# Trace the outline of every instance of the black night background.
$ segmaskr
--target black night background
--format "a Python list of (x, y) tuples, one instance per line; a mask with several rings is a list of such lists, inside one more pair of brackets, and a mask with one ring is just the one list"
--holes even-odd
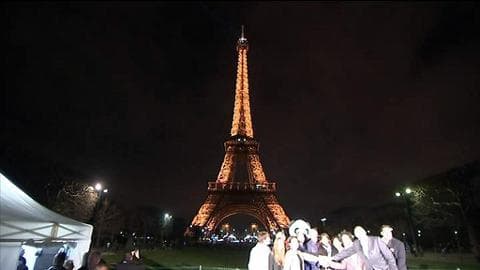
[(250, 46), (248, 64), (252, 118), (255, 137), (260, 143), (260, 156), (267, 178), (278, 183), (278, 199), (290, 217), (317, 221), (332, 211), (346, 207), (373, 206), (393, 201), (395, 191), (421, 180), (476, 161), (480, 158), (480, 7), (476, 2), (372, 3), (279, 3), (213, 3), (205, 2), (183, 3), (154, 2), (16, 3), (2, 3), (4, 72), (1, 99), (0, 167), (3, 173), (39, 202), (48, 202), (47, 188), (59, 177), (68, 177), (92, 184), (100, 180), (109, 190), (109, 196), (123, 207), (156, 206), (189, 222), (205, 199), (207, 182), (216, 180), (224, 154), (223, 143), (230, 135), (234, 97), (237, 58), (235, 47), (243, 23)]

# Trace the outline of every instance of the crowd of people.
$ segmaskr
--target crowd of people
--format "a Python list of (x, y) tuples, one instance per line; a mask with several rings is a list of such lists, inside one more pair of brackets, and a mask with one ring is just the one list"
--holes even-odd
[[(295, 220), (288, 229), (288, 237), (284, 231), (277, 232), (272, 243), (269, 232), (260, 231), (257, 236), (258, 242), (250, 251), (248, 266), (248, 270), (331, 270), (335, 269), (342, 270), (407, 270), (406, 261), (406, 250), (403, 242), (393, 237), (393, 228), (389, 225), (382, 225), (380, 229), (380, 236), (369, 236), (363, 227), (357, 226), (353, 229), (353, 233), (343, 230), (331, 239), (329, 234), (325, 233), (320, 234), (306, 222), (302, 220)], [(116, 266), (116, 270), (145, 270), (138, 248), (126, 253), (124, 257)], [(94, 250), (85, 255), (82, 266), (78, 270), (109, 270), (108, 264), (103, 260), (100, 252)], [(77, 269), (71, 260), (66, 260), (66, 252), (59, 252), (54, 256), (52, 264), (47, 270), (70, 270)], [(28, 270), (25, 258), (20, 254), (17, 270)]]
[[(109, 266), (105, 260), (103, 259), (100, 251), (93, 250), (88, 253), (84, 255), (82, 266), (76, 268), (72, 260), (66, 260), (66, 252), (59, 252), (55, 254), (53, 258), (52, 265), (45, 270), (73, 270), (74, 268), (79, 270), (110, 270)], [(116, 270), (144, 270), (145, 267), (140, 256), (139, 249), (135, 249), (131, 251), (126, 253), (124, 257), (116, 266)], [(26, 260), (23, 256), (23, 254), (20, 254), (19, 259), (17, 266), (17, 270), (28, 270), (28, 267), (26, 265)]]
[(380, 236), (369, 236), (364, 228), (356, 225), (352, 233), (345, 230), (336, 235), (331, 239), (327, 233), (318, 233), (317, 229), (311, 228), (309, 224), (302, 220), (297, 220), (290, 225), (287, 237), (283, 231), (277, 232), (272, 245), (269, 233), (264, 231), (258, 233), (258, 242), (250, 251), (248, 270), (329, 270), (333, 269), (348, 270), (407, 270), (405, 243), (393, 237), (393, 228), (389, 225), (383, 225), (380, 229)]

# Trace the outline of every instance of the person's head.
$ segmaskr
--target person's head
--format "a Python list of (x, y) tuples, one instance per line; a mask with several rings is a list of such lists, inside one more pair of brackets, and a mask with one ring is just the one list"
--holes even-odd
[(342, 243), (344, 248), (347, 248), (353, 245), (353, 236), (350, 232), (346, 231), (342, 231), (340, 235)]
[(64, 263), (66, 258), (66, 254), (65, 252), (62, 252), (58, 253), (54, 256), (52, 264), (55, 266), (63, 266)]
[(66, 270), (73, 270), (74, 268), (74, 264), (72, 260), (69, 260), (65, 261), (65, 262), (63, 266)]
[(96, 266), (101, 260), (101, 254), (99, 251), (93, 250), (95, 251), (91, 251), (88, 256), (88, 269), (90, 270), (94, 270)]
[(313, 228), (309, 231), (309, 236), (310, 240), (314, 242), (315, 243), (319, 242), (318, 241), (318, 233), (317, 229)]
[(327, 233), (324, 233), (320, 234), (320, 243), (324, 244), (325, 245), (329, 245), (330, 243), (330, 239), (328, 234)]
[(260, 231), (258, 234), (257, 239), (258, 237), (258, 242), (264, 244), (269, 245), (271, 241), (270, 238), (269, 233), (265, 231)]
[(298, 250), (300, 244), (296, 236), (290, 236), (287, 240), (287, 246), (288, 250), (290, 250), (294, 251)]
[(367, 239), (367, 233), (364, 228), (360, 226), (356, 226), (354, 229), (354, 233), (355, 237), (356, 237), (360, 240), (364, 240)]
[(335, 236), (336, 237), (333, 237), (332, 241), (332, 245), (339, 251), (343, 249), (343, 247), (341, 241), (340, 242), (339, 237)]
[(392, 233), (393, 229), (390, 225), (383, 225), (382, 224), (380, 233), (382, 237), (388, 241), (392, 239), (393, 237)]
[(109, 270), (108, 264), (102, 259), (100, 259), (100, 260), (97, 264), (94, 269), (97, 270)]
[(275, 242), (278, 238), (279, 241), (283, 241), (283, 243), (286, 239), (286, 237), (283, 231), (280, 231), (276, 233), (275, 236)]
[(300, 244), (304, 243), (305, 241), (305, 237), (306, 239), (304, 232), (301, 232), (296, 235), (296, 239), (299, 243)]

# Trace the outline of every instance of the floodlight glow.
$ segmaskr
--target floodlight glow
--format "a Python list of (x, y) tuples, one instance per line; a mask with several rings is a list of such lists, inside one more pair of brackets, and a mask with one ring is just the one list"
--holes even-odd
[(95, 186), (95, 189), (98, 191), (102, 190), (102, 185), (99, 183), (98, 182)]
[(405, 191), (408, 195), (409, 194), (413, 191), (409, 188), (406, 188)]

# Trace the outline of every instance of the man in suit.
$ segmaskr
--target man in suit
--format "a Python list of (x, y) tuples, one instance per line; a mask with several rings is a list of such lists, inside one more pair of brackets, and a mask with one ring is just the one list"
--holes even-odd
[(353, 245), (350, 247), (345, 249), (336, 255), (331, 258), (335, 261), (340, 261), (345, 258), (349, 257), (355, 254), (359, 254), (365, 262), (367, 270), (398, 270), (395, 259), (392, 253), (385, 243), (378, 237), (372, 236), (368, 236), (365, 230), (360, 226), (356, 226), (354, 229), (354, 235), (359, 239), (354, 241)]
[(406, 257), (405, 246), (403, 242), (395, 238), (394, 238), (392, 233), (393, 229), (390, 225), (382, 225), (380, 233), (382, 237), (382, 241), (387, 245), (393, 254), (395, 258), (398, 270), (407, 270), (406, 261)]
[[(323, 233), (321, 234), (320, 235), (320, 240), (318, 252), (319, 255), (324, 256), (331, 257), (337, 254), (338, 252), (338, 250), (332, 245), (328, 234), (327, 233)], [(326, 267), (322, 267), (322, 269), (330, 269), (332, 268)]]
[(338, 252), (338, 250), (332, 245), (328, 234), (326, 233), (322, 233), (320, 236), (319, 254), (323, 256), (326, 256), (331, 257), (337, 254)]
[[(304, 243), (304, 247), (303, 252), (316, 256), (320, 254), (319, 251), (318, 231), (314, 228), (311, 228), (309, 232), (309, 239)], [(315, 261), (312, 262), (307, 259), (305, 259), (305, 265), (304, 270), (318, 270), (320, 269), (320, 265)]]

